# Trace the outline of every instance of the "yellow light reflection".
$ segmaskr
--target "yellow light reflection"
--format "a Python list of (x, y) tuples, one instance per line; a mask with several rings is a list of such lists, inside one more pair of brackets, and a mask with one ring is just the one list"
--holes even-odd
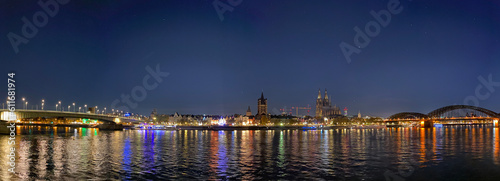
[(493, 128), (493, 161), (496, 165), (500, 165), (500, 133), (500, 129), (498, 128)]

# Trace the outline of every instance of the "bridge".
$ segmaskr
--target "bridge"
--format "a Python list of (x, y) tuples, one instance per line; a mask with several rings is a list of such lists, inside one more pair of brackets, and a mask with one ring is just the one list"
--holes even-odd
[(490, 110), (483, 108), (474, 106), (464, 105), (452, 105), (439, 108), (426, 114), (415, 112), (403, 112), (395, 114), (389, 117), (386, 121), (395, 122), (410, 122), (414, 121), (421, 124), (422, 127), (433, 127), (434, 123), (451, 124), (492, 124), (496, 127), (498, 127), (498, 121), (500, 118), (500, 114)]
[[(101, 114), (87, 113), (64, 111), (40, 110), (30, 110), (22, 109), (20, 110), (18, 109), (14, 112), (19, 123), (28, 123), (30, 122), (25, 120), (47, 120), (45, 119), (53, 120), (64, 119), (64, 120), (68, 119), (79, 120), (93, 120), (98, 121), (103, 124), (98, 128), (105, 129), (112, 129), (119, 128), (116, 124), (120, 124), (124, 122), (132, 122), (139, 121), (139, 119), (134, 117), (124, 117), (119, 115), (113, 114)], [(7, 116), (8, 116), (9, 111), (5, 109), (0, 109), (1, 120), (8, 120)]]

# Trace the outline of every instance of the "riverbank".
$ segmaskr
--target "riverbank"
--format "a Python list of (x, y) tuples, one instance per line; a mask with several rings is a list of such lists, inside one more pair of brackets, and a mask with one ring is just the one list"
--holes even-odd
[(0, 121), (0, 134), (6, 135), (10, 134), (10, 131), (8, 127), (6, 127), (10, 125), (8, 122), (4, 121)]
[[(101, 130), (121, 130), (125, 127), (123, 125), (119, 124), (53, 124), (35, 123), (17, 123), (14, 125), (19, 126), (43, 126), (58, 127), (62, 127), (81, 128), (98, 128)], [(2, 122), (0, 126), (0, 133), (2, 134), (8, 134), (8, 130), (7, 129), (7, 133), (3, 133), (6, 131), (3, 128), (7, 126), (9, 124)]]
[(137, 128), (135, 129), (154, 130), (216, 130), (214, 131), (225, 130), (229, 131), (238, 130), (321, 130), (336, 129), (340, 129), (351, 128), (347, 126), (323, 126), (319, 127), (313, 126), (175, 126), (177, 127), (172, 127), (161, 129), (155, 129)]

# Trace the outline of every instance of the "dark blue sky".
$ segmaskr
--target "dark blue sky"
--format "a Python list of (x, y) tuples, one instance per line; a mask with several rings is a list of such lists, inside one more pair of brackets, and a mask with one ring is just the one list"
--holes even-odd
[[(59, 7), (59, 11), (25, 44), (20, 44), (17, 55), (8, 37), (9, 32), (22, 36), (23, 16), (33, 22), (33, 15), (42, 9), (35, 0), (0, 0), (0, 39), (1, 73), (16, 72), (17, 94), (26, 97), (31, 105), (39, 104), (43, 97), (52, 110), (59, 99), (66, 106), (71, 102), (109, 108), (114, 100), (120, 98), (121, 94), (130, 94), (134, 87), (142, 86), (143, 78), (149, 73), (145, 68), (159, 65), (161, 70), (169, 73), (155, 89), (146, 91), (148, 96), (130, 111), (147, 115), (155, 107), (159, 113), (204, 114), (225, 114), (244, 113), (249, 105), (255, 113), (257, 101), (262, 90), (268, 99), (269, 111), (283, 107), (315, 105), (318, 88), (327, 89), (335, 105), (349, 108), (349, 114), (356, 114), (359, 110), (363, 115), (386, 116), (402, 111), (429, 112), (440, 107), (453, 104), (463, 104), (466, 97), (475, 95), (475, 88), (480, 85), (479, 76), (500, 82), (500, 1), (469, 1), (401, 0), (402, 13), (392, 15), (390, 23), (379, 32), (359, 54), (353, 54), (351, 63), (347, 62), (339, 46), (343, 41), (352, 45), (356, 32), (352, 29), (357, 26), (363, 29), (367, 23), (374, 20), (369, 11), (386, 10), (389, 0), (341, 1), (326, 0), (308, 1), (303, 0), (271, 1), (244, 0), (231, 11), (225, 12), (221, 21), (211, 0), (153, 1), (71, 1)], [(499, 112), (500, 86), (486, 98), (479, 100), (479, 106)], [(0, 94), (6, 95), (6, 89), (0, 89)], [(489, 93), (489, 89), (482, 89), (480, 93)]]

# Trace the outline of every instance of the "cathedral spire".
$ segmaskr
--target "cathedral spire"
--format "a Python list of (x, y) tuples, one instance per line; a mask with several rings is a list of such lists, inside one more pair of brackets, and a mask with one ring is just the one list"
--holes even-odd
[(327, 93), (327, 89), (325, 89), (325, 99), (329, 100)]
[(246, 116), (249, 117), (252, 115), (251, 110), (249, 105), (246, 113)]
[(321, 92), (319, 88), (318, 92), (318, 96), (317, 99), (321, 99)]
[(264, 100), (264, 96), (262, 91), (261, 96), (261, 98), (260, 99)]

